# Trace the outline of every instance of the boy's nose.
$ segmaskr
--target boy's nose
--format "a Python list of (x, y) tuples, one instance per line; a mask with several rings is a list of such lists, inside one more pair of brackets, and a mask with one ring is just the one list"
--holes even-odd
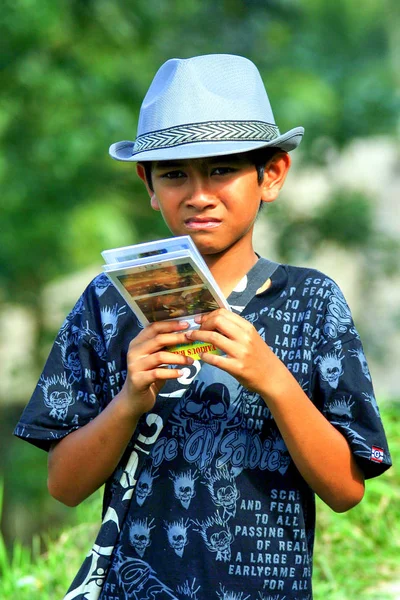
[(194, 206), (198, 208), (202, 208), (209, 206), (215, 205), (216, 199), (214, 194), (207, 183), (204, 179), (193, 182), (193, 183), (187, 197), (186, 202), (189, 205)]

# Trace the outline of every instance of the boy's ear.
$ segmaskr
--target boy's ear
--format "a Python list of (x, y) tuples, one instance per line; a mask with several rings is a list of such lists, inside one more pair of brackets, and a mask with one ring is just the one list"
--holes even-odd
[(151, 207), (155, 210), (160, 210), (159, 204), (156, 196), (149, 186), (148, 183), (145, 170), (142, 164), (138, 163), (136, 167), (136, 170), (139, 177), (144, 183), (146, 187), (148, 193), (150, 197)]
[(158, 200), (155, 194), (153, 193), (152, 192), (150, 199), (151, 207), (154, 209), (152, 210), (161, 211)]
[(291, 164), (291, 158), (287, 152), (279, 152), (266, 164), (262, 185), (261, 183), (262, 191), (261, 200), (264, 202), (273, 202), (277, 197), (282, 187)]

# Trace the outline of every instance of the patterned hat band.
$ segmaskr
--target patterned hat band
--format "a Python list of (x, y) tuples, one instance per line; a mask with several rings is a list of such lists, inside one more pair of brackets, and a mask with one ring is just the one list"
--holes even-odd
[(227, 121), (213, 121), (180, 125), (144, 134), (138, 136), (134, 144), (133, 151), (133, 155), (142, 152), (174, 147), (199, 142), (270, 142), (279, 137), (279, 130), (276, 125), (260, 121), (243, 121), (229, 120)]

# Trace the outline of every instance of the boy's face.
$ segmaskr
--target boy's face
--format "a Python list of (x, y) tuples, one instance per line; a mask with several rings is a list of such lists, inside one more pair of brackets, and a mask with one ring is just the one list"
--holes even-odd
[[(261, 201), (270, 202), (275, 200), (290, 165), (290, 157), (285, 153), (279, 153), (266, 168), (263, 181), (259, 183), (256, 168), (244, 154), (188, 160), (153, 162), (152, 167), (152, 177), (153, 191), (148, 188), (154, 210), (160, 210), (167, 225), (174, 235), (190, 235), (203, 256), (222, 253), (234, 247), (238, 249), (251, 246), (253, 229)], [(146, 182), (143, 166), (139, 164), (137, 168), (139, 176)]]

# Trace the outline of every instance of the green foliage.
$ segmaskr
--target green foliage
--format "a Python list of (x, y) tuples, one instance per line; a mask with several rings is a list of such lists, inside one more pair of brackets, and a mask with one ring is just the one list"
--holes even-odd
[(327, 243), (332, 243), (353, 250), (361, 251), (376, 245), (376, 249), (381, 248), (380, 239), (375, 232), (374, 223), (374, 216), (371, 202), (361, 193), (341, 190), (331, 196), (327, 202), (314, 214), (310, 216), (301, 214), (292, 215), (291, 219), (282, 219), (282, 213), (287, 211), (287, 207), (278, 207), (271, 216), (275, 223), (283, 222), (279, 231), (277, 239), (277, 249), (280, 256), (288, 262), (294, 262), (304, 259), (309, 259), (319, 248)]
[[(2, 221), (0, 237), (1, 286), (3, 297), (35, 307), (40, 290), (49, 280), (98, 260), (104, 246), (127, 244), (168, 234), (160, 219), (152, 216), (145, 193), (135, 178), (133, 165), (117, 165), (106, 156), (109, 144), (117, 139), (134, 138), (140, 102), (156, 69), (167, 57), (219, 52), (244, 53), (261, 67), (282, 130), (303, 123), (308, 131), (302, 148), (305, 158), (321, 161), (317, 140), (322, 136), (340, 148), (355, 136), (390, 134), (395, 130), (399, 104), (396, 88), (396, 39), (390, 14), (397, 9), (389, 0), (368, 0), (361, 11), (353, 0), (280, 1), (232, 0), (216, 3), (211, 0), (163, 0), (95, 1), (68, 0), (21, 0), (5, 3), (1, 17), (2, 50), (0, 76), (2, 95), (0, 102)], [(352, 234), (357, 230), (360, 214), (354, 215)], [(288, 214), (281, 228), (291, 224)]]
[(98, 527), (98, 520), (101, 509), (101, 493), (99, 492), (76, 509), (75, 514), (77, 524), (57, 538), (43, 540), (48, 548), (44, 555), (41, 551), (41, 540), (35, 535), (30, 549), (24, 546), (18, 541), (13, 544), (12, 551), (8, 553), (0, 533), (0, 597), (4, 600), (12, 599), (25, 600), (50, 600), (63, 597), (77, 570), (78, 562), (83, 560), (94, 540)]
[[(93, 263), (101, 264), (100, 250), (170, 235), (159, 215), (151, 211), (146, 193), (134, 172), (134, 165), (117, 163), (107, 156), (109, 143), (124, 138), (134, 139), (140, 103), (157, 68), (168, 58), (214, 52), (242, 53), (257, 63), (264, 78), (281, 131), (301, 124), (307, 128), (300, 155), (306, 165), (327, 163), (327, 149), (340, 151), (354, 136), (395, 135), (399, 111), (400, 4), (395, 0), (368, 0), (360, 5), (352, 0), (164, 0), (4, 0), (0, 17), (1, 54), (0, 59), (0, 182), (1, 188), (0, 255), (0, 300), (31, 307), (39, 336), (33, 348), (39, 353), (49, 332), (43, 332), (41, 291), (48, 282)], [(279, 205), (264, 213), (273, 222), (279, 258), (301, 262), (328, 242), (351, 248), (364, 255), (368, 278), (398, 271), (398, 242), (378, 233), (370, 198), (341, 190), (308, 218)], [(10, 487), (16, 485), (19, 507), (18, 472), (23, 469), (29, 481), (31, 498), (39, 496), (35, 471), (21, 447), (21, 459), (13, 459), (13, 468), (7, 471)], [(41, 355), (36, 356), (37, 372), (42, 365)]]
[[(379, 478), (367, 482), (366, 498), (356, 507), (346, 514), (335, 514), (319, 500), (317, 504), (317, 531), (314, 564), (314, 600), (353, 600), (358, 597), (368, 600), (386, 600), (386, 596), (378, 588), (380, 584), (400, 576), (398, 558), (400, 550), (400, 506), (398, 502), (400, 495), (400, 443), (398, 437), (400, 422), (400, 402), (388, 405), (383, 404), (381, 412), (390, 444), (394, 467)], [(0, 597), (4, 600), (51, 600), (62, 597), (83, 561), (95, 538), (100, 523), (99, 518), (101, 511), (101, 494), (97, 493), (75, 510), (76, 525), (68, 528), (59, 536), (46, 540), (47, 551), (41, 555), (39, 539), (35, 538), (30, 552), (17, 541), (9, 555), (0, 536)]]
[[(41, 316), (41, 292), (48, 281), (99, 261), (102, 249), (170, 235), (159, 215), (151, 211), (146, 193), (134, 174), (134, 165), (118, 164), (107, 157), (108, 144), (122, 138), (134, 139), (140, 103), (157, 68), (169, 57), (215, 52), (245, 54), (260, 67), (281, 131), (303, 124), (307, 131), (300, 151), (304, 164), (326, 165), (329, 150), (340, 151), (355, 137), (397, 134), (400, 102), (400, 5), (397, 0), (367, 0), (361, 4), (351, 0), (165, 0), (5, 0), (0, 17), (2, 48), (0, 59), (0, 184), (2, 188), (0, 234), (0, 300), (27, 305), (35, 310), (40, 343), (43, 339)], [(376, 576), (385, 578), (395, 574), (400, 515), (394, 494), (399, 494), (399, 474), (394, 470), (369, 484), (363, 504), (346, 515), (335, 515), (320, 504), (315, 572), (316, 600), (351, 600), (374, 584)], [(365, 257), (366, 285), (383, 273), (391, 276), (399, 270), (399, 243), (378, 231), (372, 201), (360, 192), (337, 190), (325, 205), (318, 207), (311, 216), (295, 213), (279, 203), (264, 214), (273, 222), (279, 258), (297, 263), (317, 252), (327, 243), (350, 248)], [(77, 525), (55, 540), (46, 540), (49, 550), (41, 555), (42, 542), (35, 538), (29, 552), (20, 540), (15, 542), (10, 558), (0, 537), (0, 598), (30, 600), (62, 597), (95, 536), (100, 505), (97, 495), (76, 512)], [(44, 501), (40, 490), (45, 484), (45, 462), (18, 441), (19, 450), (4, 467), (6, 491), (14, 489), (8, 500), (17, 510), (14, 516), (28, 532), (26, 520), (32, 505), (40, 506), (43, 521), (66, 518), (64, 507)], [(387, 424), (395, 461), (400, 459), (396, 438), (399, 422), (398, 408), (387, 411)], [(24, 487), (18, 474), (24, 470)]]

